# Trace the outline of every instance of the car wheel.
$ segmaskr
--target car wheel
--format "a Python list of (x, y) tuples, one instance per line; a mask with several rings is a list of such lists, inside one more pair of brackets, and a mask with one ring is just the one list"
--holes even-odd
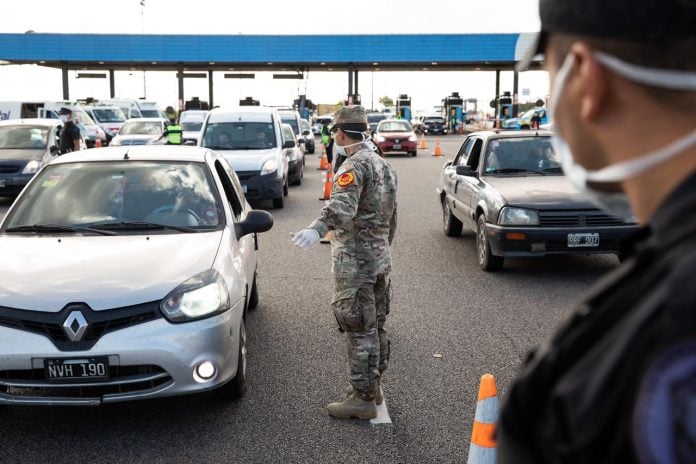
[(417, 151), (414, 151), (410, 152), (410, 155), (413, 157), (417, 156)]
[(490, 245), (485, 233), (486, 228), (485, 225), (486, 223), (484, 215), (480, 215), (477, 221), (477, 238), (476, 242), (477, 246), (477, 256), (480, 268), (485, 271), (496, 271), (501, 269), (503, 265), (504, 259), (503, 257), (496, 256), (491, 253)]
[(258, 288), (257, 279), (257, 275), (255, 271), (253, 279), (251, 290), (249, 295), (248, 306), (247, 305), (248, 310), (253, 310), (257, 308), (259, 301)]
[(247, 363), (246, 336), (244, 320), (240, 320), (239, 343), (239, 347), (237, 367), (237, 371), (235, 377), (221, 388), (221, 392), (227, 399), (234, 400), (241, 398), (244, 394), (246, 390), (246, 371)]
[(278, 209), (282, 209), (284, 206), (284, 196), (279, 197), (281, 198), (276, 198), (272, 200), (273, 204), (273, 208)]
[(289, 181), (286, 179), (283, 189), (283, 196), (287, 196), (289, 192), (288, 185), (289, 187)]
[(444, 231), (447, 236), (454, 237), (461, 235), (463, 225), (461, 221), (460, 221), (455, 217), (453, 215), (446, 199), (443, 199), (442, 203), (443, 215), (443, 225)]

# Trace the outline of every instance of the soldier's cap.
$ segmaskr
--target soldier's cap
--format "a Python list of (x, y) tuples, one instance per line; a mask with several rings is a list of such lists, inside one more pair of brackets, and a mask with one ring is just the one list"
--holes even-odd
[(351, 105), (343, 108), (336, 112), (334, 116), (331, 132), (335, 132), (339, 129), (355, 132), (362, 132), (367, 131), (368, 127), (367, 114), (366, 110), (362, 106), (356, 105)]
[(71, 115), (73, 111), (66, 107), (62, 107), (59, 112), (62, 115)]
[(693, 38), (696, 25), (696, 0), (539, 0), (539, 12), (542, 28), (530, 42), (523, 59), (516, 66), (518, 71), (526, 70), (537, 56), (544, 53), (549, 34), (558, 33), (601, 39), (609, 39), (645, 43), (664, 43)]

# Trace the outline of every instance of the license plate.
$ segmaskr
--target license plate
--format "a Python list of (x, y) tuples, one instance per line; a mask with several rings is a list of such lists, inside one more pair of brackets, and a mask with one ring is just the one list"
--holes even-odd
[(598, 233), (577, 233), (573, 234), (568, 234), (567, 238), (568, 248), (591, 247), (595, 247), (599, 246), (600, 238)]
[(246, 194), (248, 189), (246, 184), (242, 184), (243, 192), (244, 193)]
[(45, 371), (47, 380), (56, 382), (63, 381), (86, 380), (104, 380), (109, 378), (108, 357), (95, 357), (93, 358), (67, 359), (48, 359), (44, 360)]
[(393, 149), (397, 150), (401, 149), (401, 145), (399, 144), (394, 144), (393, 147)]

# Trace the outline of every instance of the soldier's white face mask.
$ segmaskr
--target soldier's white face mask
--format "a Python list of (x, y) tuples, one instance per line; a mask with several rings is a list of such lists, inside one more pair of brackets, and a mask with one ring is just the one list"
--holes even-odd
[[(570, 148), (564, 139), (556, 131), (551, 140), (555, 151), (560, 157), (564, 173), (576, 187), (587, 194), (598, 205), (612, 214), (625, 220), (634, 220), (634, 214), (625, 193), (600, 190), (593, 188), (588, 184), (615, 184), (636, 176), (678, 155), (696, 143), (696, 128), (692, 132), (660, 149), (637, 156), (630, 160), (610, 165), (595, 171), (589, 171), (575, 161)], [(664, 88), (696, 92), (696, 73), (692, 72), (648, 68), (627, 63), (613, 56), (600, 52), (595, 52), (595, 58), (605, 66), (623, 77), (637, 83)], [(548, 108), (552, 119), (569, 74), (575, 62), (573, 55), (569, 53), (558, 72)]]
[(340, 129), (347, 133), (356, 134), (360, 134), (362, 138), (361, 141), (346, 145), (338, 145), (336, 139), (334, 139), (334, 154), (338, 157), (346, 157), (348, 156), (345, 149), (367, 143), (369, 142), (369, 134), (362, 132)]

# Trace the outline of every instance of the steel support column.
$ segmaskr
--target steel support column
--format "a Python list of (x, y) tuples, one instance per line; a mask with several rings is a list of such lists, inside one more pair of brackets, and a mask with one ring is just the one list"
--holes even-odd
[(213, 108), (214, 104), (213, 97), (213, 71), (212, 69), (208, 71), (208, 94), (209, 108)]
[(494, 126), (494, 129), (498, 127), (499, 122), (498, 120), (500, 112), (500, 104), (499, 100), (500, 94), (500, 71), (498, 68), (495, 72), (495, 102)]
[(347, 101), (352, 104), (353, 86), (353, 71), (352, 67), (349, 67), (348, 72), (348, 94)]
[(183, 111), (185, 109), (184, 102), (184, 69), (182, 63), (178, 63), (177, 70), (178, 68), (178, 97), (179, 111)]
[(514, 118), (518, 117), (519, 101), (518, 96), (519, 76), (519, 72), (515, 69), (513, 76), (513, 96), (512, 117)]
[(68, 64), (67, 62), (63, 62), (61, 67), (62, 73), (62, 86), (63, 100), (69, 100), (69, 91)]
[[(354, 97), (357, 97), (358, 94), (359, 96), (359, 85), (358, 87), (359, 81), (358, 79), (359, 71), (358, 69), (354, 70), (354, 94), (353, 92)], [(354, 99), (355, 102), (355, 98)]]
[(110, 94), (110, 98), (115, 98), (115, 72), (112, 68), (109, 71), (109, 78)]

